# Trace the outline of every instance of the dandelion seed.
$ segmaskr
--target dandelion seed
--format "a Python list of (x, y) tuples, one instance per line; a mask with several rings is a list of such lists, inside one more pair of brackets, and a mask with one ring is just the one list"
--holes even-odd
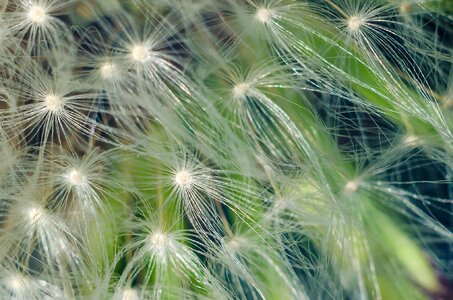
[[(49, 203), (46, 189), (34, 183), (19, 195), (15, 195), (11, 200), (12, 205), (8, 218), (10, 221), (9, 230), (15, 233), (4, 246), (13, 257), (19, 257), (20, 268), (32, 265), (38, 256), (40, 260), (38, 268), (44, 268), (43, 272), (52, 276), (57, 276), (66, 281), (69, 274), (76, 270), (83, 272), (84, 265), (80, 260), (83, 251), (73, 234), (73, 229), (68, 226), (69, 224), (51, 209), (45, 206)], [(34, 291), (48, 288), (41, 285), (42, 281), (37, 282), (31, 278), (28, 281)], [(20, 299), (36, 299), (34, 298), (25, 296)], [(22, 292), (29, 293), (29, 287)], [(40, 251), (36, 255), (34, 251)]]
[[(97, 42), (93, 43), (94, 47), (107, 49), (108, 55), (107, 56), (125, 59), (121, 68), (128, 71), (123, 74), (114, 73), (115, 77), (114, 83), (124, 87), (121, 92), (132, 92), (131, 86), (140, 86), (140, 91), (155, 96), (157, 101), (163, 97), (168, 97), (169, 101), (165, 101), (166, 105), (174, 105), (173, 87), (185, 93), (190, 89), (186, 83), (187, 79), (182, 73), (180, 67), (183, 63), (181, 60), (178, 48), (180, 43), (175, 36), (178, 30), (172, 25), (165, 22), (160, 23), (148, 22), (141, 24), (125, 16), (123, 19), (120, 15), (118, 25), (124, 28), (125, 34), (118, 36), (115, 42), (118, 45), (113, 53), (111, 50), (111, 46), (104, 42)], [(141, 104), (141, 111), (145, 106), (145, 111), (159, 109), (154, 105)], [(121, 107), (124, 108), (124, 101), (121, 101)], [(159, 112), (152, 112), (152, 114), (159, 114)]]
[(261, 23), (266, 24), (268, 23), (272, 20), (273, 16), (272, 11), (267, 8), (260, 8), (256, 11), (255, 18), (255, 19), (259, 21)]
[(135, 253), (124, 270), (118, 282), (118, 294), (120, 296), (125, 287), (131, 287), (138, 274), (143, 274), (143, 282), (148, 282), (152, 277), (156, 288), (153, 299), (161, 298), (162, 293), (167, 293), (166, 289), (167, 285), (166, 279), (168, 275), (175, 276), (174, 287), (185, 286), (188, 278), (192, 278), (201, 286), (205, 286), (210, 283), (206, 276), (208, 273), (192, 250), (186, 245), (187, 237), (184, 232), (174, 231), (170, 233), (162, 230), (159, 224), (153, 224), (156, 220), (155, 215), (145, 216), (146, 220), (139, 218), (136, 219), (132, 226), (145, 234), (140, 234), (125, 247)]
[(97, 220), (99, 212), (107, 207), (102, 198), (108, 194), (112, 196), (107, 190), (106, 186), (115, 184), (107, 174), (105, 168), (105, 164), (110, 161), (109, 152), (105, 152), (99, 153), (97, 148), (80, 158), (72, 154), (64, 152), (56, 154), (51, 162), (45, 163), (45, 167), (53, 171), (46, 180), (54, 184), (54, 190), (50, 198), (57, 200), (55, 208), (63, 211), (66, 215), (68, 207), (73, 207), (69, 216), (74, 223), (80, 225), (85, 231), (84, 226), (90, 224), (89, 229), (92, 233), (94, 225), (100, 225)]
[[(69, 34), (65, 34), (68, 29), (65, 23), (56, 17), (59, 14), (73, 2), (73, 0), (64, 1), (58, 0), (18, 0), (16, 1), (5, 1), (11, 3), (11, 9), (3, 13), (9, 21), (8, 27), (11, 32), (17, 39), (26, 41), (25, 49), (27, 53), (39, 56), (43, 54), (42, 50), (63, 50), (68, 52), (70, 44), (73, 36)], [(55, 57), (46, 57), (51, 60)]]
[(26, 272), (22, 273), (24, 271), (19, 271), (17, 266), (12, 268), (9, 264), (6, 265), (2, 264), (2, 274), (0, 280), (0, 299), (13, 299), (17, 300), (22, 299), (65, 299), (72, 298), (67, 295), (63, 295), (62, 291), (57, 286), (53, 285), (46, 281), (29, 276)]
[[(19, 135), (25, 133), (28, 137), (32, 137), (38, 134), (41, 136), (40, 143), (46, 144), (55, 143), (62, 144), (64, 141), (70, 147), (85, 143), (84, 138), (88, 136), (92, 138), (99, 138), (98, 132), (104, 129), (111, 130), (111, 127), (105, 127), (101, 124), (97, 123), (94, 114), (102, 113), (100, 108), (96, 108), (96, 92), (91, 90), (77, 91), (81, 84), (74, 79), (71, 74), (67, 74), (63, 71), (50, 76), (37, 67), (34, 72), (26, 72), (23, 77), (14, 87), (17, 91), (18, 97), (23, 97), (32, 100), (16, 107), (8, 108), (9, 112), (4, 119), (4, 126), (12, 128), (26, 128), (21, 132), (11, 131), (11, 135)], [(97, 132), (92, 132), (93, 125), (96, 125)]]

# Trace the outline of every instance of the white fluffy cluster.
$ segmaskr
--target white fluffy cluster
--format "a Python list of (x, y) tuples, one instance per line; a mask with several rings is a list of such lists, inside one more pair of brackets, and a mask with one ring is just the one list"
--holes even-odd
[(140, 0), (132, 1), (110, 0), (0, 0), (0, 263), (0, 299), (232, 299), (409, 299), (448, 298), (453, 244), (453, 110), (453, 66), (448, 1), (331, 0), (327, 1), (259, 0)]

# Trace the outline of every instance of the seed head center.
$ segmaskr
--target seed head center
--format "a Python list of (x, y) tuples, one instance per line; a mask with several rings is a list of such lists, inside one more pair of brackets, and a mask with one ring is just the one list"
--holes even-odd
[(355, 179), (355, 180), (348, 181), (345, 186), (345, 192), (348, 194), (352, 194), (356, 192), (360, 187), (361, 183), (359, 179)]
[(43, 7), (36, 5), (33, 6), (29, 8), (28, 17), (32, 22), (37, 23), (43, 23), (47, 17), (47, 15), (46, 11)]
[(59, 110), (63, 105), (63, 103), (62, 98), (56, 95), (47, 95), (45, 98), (45, 104), (48, 110), (55, 112)]
[(99, 70), (102, 78), (104, 79), (108, 79), (114, 77), (116, 70), (116, 66), (114, 63), (110, 62), (104, 62), (106, 63), (102, 64)]
[(153, 233), (150, 237), (150, 241), (153, 246), (160, 247), (164, 247), (167, 245), (168, 241), (168, 236), (163, 233), (159, 232), (155, 232), (157, 233)]
[(349, 18), (347, 22), (347, 25), (350, 31), (354, 32), (359, 30), (364, 24), (365, 23), (365, 19), (363, 17), (357, 16), (353, 16)]
[(243, 243), (242, 239), (238, 237), (235, 237), (228, 242), (230, 243), (228, 243), (231, 248), (235, 250), (239, 250), (241, 247), (241, 246)]
[(184, 187), (190, 184), (192, 180), (192, 176), (189, 172), (185, 171), (181, 171), (177, 173), (175, 177), (175, 182), (180, 186)]
[(139, 300), (139, 296), (137, 290), (130, 288), (123, 290), (121, 294), (121, 300)]
[(25, 282), (26, 282), (22, 275), (11, 275), (7, 282), (9, 288), (12, 290), (17, 292), (21, 290), (25, 287)]
[(256, 11), (255, 18), (255, 19), (264, 24), (268, 23), (272, 20), (273, 16), (271, 11), (269, 9), (265, 8), (260, 8)]
[(30, 222), (35, 223), (39, 221), (45, 214), (45, 210), (43, 208), (37, 207), (33, 207), (35, 208), (30, 208), (27, 213), (27, 216)]
[(233, 87), (233, 97), (237, 99), (240, 98), (242, 98), (246, 96), (250, 88), (250, 85), (247, 83), (240, 83)]
[(141, 45), (136, 45), (132, 48), (131, 53), (132, 59), (139, 62), (145, 62), (149, 57), (149, 52), (147, 48), (145, 46)]
[(80, 171), (76, 169), (72, 169), (68, 174), (67, 177), (68, 181), (73, 185), (80, 185), (85, 181), (85, 177), (84, 176)]

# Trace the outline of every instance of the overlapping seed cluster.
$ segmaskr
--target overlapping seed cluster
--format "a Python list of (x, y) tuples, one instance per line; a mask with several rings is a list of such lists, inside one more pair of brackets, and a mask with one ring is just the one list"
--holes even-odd
[(446, 299), (452, 294), (453, 234), (453, 128), (452, 7), (447, 0), (99, 0), (0, 0), (0, 275), (0, 299)]

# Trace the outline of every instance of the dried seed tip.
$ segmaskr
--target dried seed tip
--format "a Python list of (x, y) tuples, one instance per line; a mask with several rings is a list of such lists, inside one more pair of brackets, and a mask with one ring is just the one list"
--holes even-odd
[(117, 69), (115, 64), (111, 62), (106, 62), (102, 64), (99, 69), (102, 79), (110, 79), (114, 77), (115, 75), (116, 69)]
[(43, 23), (46, 19), (48, 16), (46, 10), (42, 7), (38, 5), (35, 5), (31, 6), (28, 12), (28, 17), (32, 22), (37, 23)]
[(347, 182), (345, 186), (345, 193), (347, 194), (351, 194), (355, 192), (359, 189), (361, 184), (360, 180), (356, 179), (357, 180), (352, 180)]
[(128, 288), (126, 289), (124, 289), (121, 293), (121, 300), (139, 300), (139, 296), (137, 291), (136, 289)]
[(157, 233), (152, 233), (150, 237), (150, 242), (152, 246), (162, 248), (166, 247), (169, 241), (169, 237), (165, 234), (161, 232), (155, 232)]
[(76, 186), (83, 184), (85, 181), (85, 177), (82, 173), (82, 172), (76, 169), (73, 169), (69, 171), (67, 175), (67, 178), (70, 184)]
[(131, 49), (131, 56), (134, 61), (141, 62), (145, 62), (149, 57), (149, 52), (147, 48), (145, 46), (141, 45), (134, 45)]
[(412, 3), (402, 3), (399, 8), (401, 14), (407, 14), (411, 12), (412, 10)]
[(449, 97), (445, 97), (444, 102), (443, 104), (444, 108), (449, 109), (453, 108), (453, 96), (447, 96)]
[(357, 16), (352, 16), (347, 20), (347, 24), (349, 31), (354, 32), (359, 30), (364, 24), (365, 23), (365, 19), (363, 17)]
[(45, 210), (43, 208), (39, 207), (33, 207), (35, 208), (30, 208), (26, 213), (26, 215), (29, 221), (33, 224), (38, 222), (43, 218), (45, 214)]
[(229, 247), (236, 251), (240, 249), (244, 242), (240, 237), (235, 236), (227, 243)]
[(12, 275), (7, 279), (6, 284), (8, 288), (12, 291), (17, 292), (23, 290), (26, 286), (26, 280), (23, 276), (18, 274), (19, 275)]
[(247, 94), (250, 88), (250, 85), (247, 83), (240, 83), (236, 85), (235, 85), (233, 89), (233, 96), (235, 99), (239, 99), (245, 97)]
[(413, 134), (410, 134), (405, 137), (404, 136), (403, 143), (404, 145), (413, 147), (414, 146), (418, 145), (421, 141), (420, 138)]
[(44, 100), (46, 107), (49, 111), (56, 112), (62, 108), (63, 107), (63, 103), (62, 98), (56, 95), (47, 95)]
[(187, 171), (184, 170), (180, 171), (176, 174), (174, 179), (177, 185), (184, 187), (188, 186), (192, 181), (192, 175)]
[(273, 16), (272, 11), (266, 8), (260, 8), (256, 11), (255, 18), (255, 19), (259, 21), (260, 23), (265, 24), (269, 23), (272, 20)]

